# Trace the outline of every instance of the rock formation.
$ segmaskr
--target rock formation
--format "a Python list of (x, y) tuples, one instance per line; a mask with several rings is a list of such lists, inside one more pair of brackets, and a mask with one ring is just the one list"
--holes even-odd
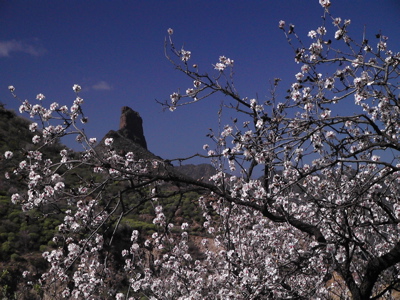
[(134, 111), (130, 107), (124, 106), (121, 110), (120, 125), (118, 131), (111, 130), (105, 135), (96, 148), (101, 154), (109, 149), (103, 145), (106, 138), (113, 138), (114, 141), (111, 149), (115, 150), (118, 155), (123, 156), (129, 152), (133, 152), (136, 159), (141, 159), (150, 160), (154, 159), (158, 160), (162, 160), (162, 158), (158, 157), (148, 150), (143, 128), (143, 121), (138, 112)]
[[(111, 137), (114, 141), (111, 148), (116, 151), (117, 154), (123, 157), (127, 152), (133, 152), (135, 159), (152, 160), (164, 161), (166, 169), (164, 171), (171, 172), (183, 176), (190, 177), (193, 179), (208, 182), (209, 177), (215, 174), (215, 168), (208, 164), (194, 165), (187, 165), (175, 167), (169, 162), (154, 154), (147, 149), (147, 145), (143, 129), (143, 121), (138, 112), (134, 111), (130, 107), (124, 106), (121, 110), (120, 125), (118, 131), (111, 130), (105, 135), (96, 148), (99, 154), (104, 154), (110, 149), (104, 146), (104, 140)], [(160, 173), (161, 169), (158, 170)]]
[(124, 106), (121, 110), (120, 124), (118, 132), (124, 137), (131, 140), (142, 147), (147, 149), (147, 145), (143, 130), (143, 121), (138, 112), (134, 111), (130, 107)]

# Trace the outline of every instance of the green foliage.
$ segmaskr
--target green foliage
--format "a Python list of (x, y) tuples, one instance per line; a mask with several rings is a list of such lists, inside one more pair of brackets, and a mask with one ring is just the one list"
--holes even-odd
[(137, 230), (143, 234), (146, 235), (148, 235), (158, 230), (157, 226), (151, 223), (138, 220), (136, 220), (129, 218), (123, 218), (121, 222), (121, 225), (125, 226), (131, 229), (132, 230)]
[(10, 256), (12, 262), (16, 262), (21, 261), (23, 260), (21, 256), (16, 253), (11, 254), (11, 258)]
[[(189, 223), (190, 227), (189, 231), (193, 233), (197, 232), (201, 233), (203, 227), (199, 225), (204, 222), (203, 218), (197, 203), (200, 196), (197, 192), (190, 192), (183, 194), (176, 194), (176, 195), (164, 198), (160, 198), (158, 201), (162, 203), (163, 209), (167, 222), (177, 225), (171, 230), (174, 232), (180, 232), (179, 225), (185, 222)], [(122, 219), (120, 226), (130, 228), (130, 232), (133, 230), (138, 230), (142, 236), (147, 236), (159, 230), (159, 226), (153, 224), (152, 221), (155, 216), (154, 206), (159, 204), (151, 201), (147, 201), (140, 206), (137, 211), (130, 213)], [(133, 203), (135, 199), (128, 200)]]
[(16, 299), (14, 294), (14, 290), (15, 292), (17, 286), (16, 282), (17, 282), (14, 277), (16, 275), (14, 270), (2, 269), (0, 275), (0, 294), (3, 300), (4, 299)]
[(35, 287), (27, 286), (22, 276), (22, 272), (30, 268), (36, 270), (45, 270), (47, 266), (40, 254), (37, 252), (45, 250), (54, 245), (51, 240), (56, 231), (56, 227), (60, 224), (59, 216), (50, 216), (44, 217), (39, 211), (33, 211), (26, 213), (21, 212), (20, 207), (11, 203), (10, 197), (5, 196), (4, 193), (0, 195), (0, 259), (2, 263), (0, 266), (0, 299), (41, 299), (43, 293), (39, 286)]
[(45, 217), (37, 211), (22, 213), (19, 206), (12, 204), (10, 198), (5, 196), (0, 196), (0, 242), (2, 243), (0, 247), (0, 258), (6, 262), (12, 259), (12, 255), (19, 255), (19, 256), (32, 251), (38, 251), (42, 245), (47, 246), (49, 242), (56, 232), (56, 228), (61, 222), (58, 216), (49, 216)]

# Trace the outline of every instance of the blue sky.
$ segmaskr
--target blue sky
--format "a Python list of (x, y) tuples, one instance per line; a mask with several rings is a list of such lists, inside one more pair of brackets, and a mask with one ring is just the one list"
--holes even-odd
[[(14, 85), (19, 96), (34, 102), (36, 94), (43, 93), (50, 105), (53, 101), (70, 106), (74, 98), (72, 85), (76, 83), (81, 85), (83, 89), (81, 96), (85, 101), (83, 108), (90, 121), (85, 128), (88, 135), (100, 139), (111, 129), (118, 130), (121, 107), (127, 105), (139, 112), (144, 121), (144, 130), (149, 150), (163, 158), (185, 157), (198, 152), (203, 153), (202, 145), (210, 142), (206, 136), (209, 128), (218, 128), (217, 112), (223, 96), (214, 97), (192, 106), (183, 107), (172, 113), (168, 111), (164, 112), (155, 99), (162, 101), (169, 98), (170, 93), (179, 90), (184, 91), (193, 84), (184, 75), (177, 72), (164, 56), (163, 44), (169, 27), (174, 28), (174, 43), (192, 52), (191, 62), (199, 64), (201, 70), (212, 72), (213, 66), (221, 54), (235, 60), (236, 87), (242, 97), (265, 99), (268, 94), (270, 80), (276, 77), (284, 79), (281, 89), (283, 95), (300, 67), (294, 61), (292, 52), (277, 24), (281, 19), (294, 24), (299, 35), (308, 43), (307, 33), (321, 24), (322, 9), (317, 0), (280, 0), (258, 1), (248, 0), (212, 1), (157, 1), (153, 0), (133, 1), (78, 1), (74, 0), (62, 1), (8, 1), (0, 0), (0, 100), (7, 108), (17, 110), (19, 105), (10, 95), (7, 89), (8, 85)], [(400, 1), (394, 0), (332, 0), (331, 13), (344, 19), (351, 19), (350, 36), (361, 39), (364, 26), (370, 40), (380, 30), (389, 37), (388, 46), (395, 51), (400, 51), (400, 43), (397, 39), (400, 35)]]

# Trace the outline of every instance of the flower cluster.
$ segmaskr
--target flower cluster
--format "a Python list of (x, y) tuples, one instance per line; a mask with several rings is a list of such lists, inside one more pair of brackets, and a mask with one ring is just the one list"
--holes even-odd
[[(285, 99), (279, 102), (274, 90), (270, 100), (240, 97), (234, 86), (232, 74), (225, 74), (226, 67), (233, 67), (234, 61), (222, 55), (214, 66), (216, 77), (199, 72), (197, 66), (187, 66), (192, 52), (182, 49), (178, 52), (171, 41), (172, 29), (168, 29), (171, 51), (178, 56), (170, 61), (190, 79), (191, 86), (182, 93), (175, 91), (163, 105), (172, 110), (181, 105), (194, 103), (215, 93), (230, 97), (231, 104), (225, 105), (236, 113), (229, 125), (220, 125), (218, 133), (210, 130), (211, 143), (202, 147), (211, 160), (216, 173), (203, 181), (190, 178), (176, 172), (170, 163), (157, 158), (143, 158), (135, 153), (119, 149), (113, 138), (108, 137), (94, 149), (96, 139), (87, 137), (75, 122), (80, 115), (83, 124), (88, 120), (83, 114), (83, 99), (77, 95), (70, 109), (53, 102), (48, 109), (43, 106), (45, 95), (37, 94), (38, 105), (23, 101), (20, 110), (37, 119), (28, 128), (34, 133), (33, 143), (41, 145), (36, 150), (28, 149), (22, 160), (6, 174), (7, 178), (18, 176), (26, 185), (27, 190), (12, 194), (11, 201), (25, 210), (54, 207), (64, 214), (53, 241), (58, 247), (42, 254), (50, 268), (39, 280), (48, 294), (55, 290), (67, 298), (107, 298), (126, 299), (138, 295), (166, 299), (270, 299), (295, 298), (308, 299), (349, 298), (367, 299), (387, 293), (397, 285), (399, 270), (400, 199), (399, 124), (398, 86), (400, 54), (389, 50), (386, 36), (378, 35), (377, 47), (370, 46), (367, 40), (356, 43), (348, 36), (347, 27), (350, 21), (330, 16), (330, 0), (319, 0), (324, 12), (324, 24), (310, 31), (311, 45), (306, 46), (294, 32), (294, 24), (287, 31), (284, 20), (278, 23), (295, 51), (295, 61), (301, 64)], [(49, 159), (43, 149), (57, 138), (72, 132), (85, 150), (77, 155), (63, 148), (56, 159)], [(200, 215), (193, 219), (182, 217), (179, 211), (189, 191), (199, 191), (197, 206)], [(145, 205), (151, 231), (146, 233), (130, 226), (130, 215), (138, 213)], [(18, 154), (7, 150), (3, 155), (10, 163)], [(113, 253), (116, 239), (124, 247)], [(328, 17), (332, 18), (333, 31), (326, 27)], [(72, 88), (77, 94), (82, 90), (78, 84)], [(351, 105), (351, 114), (346, 114), (343, 108)], [(9, 89), (14, 97), (15, 88), (10, 85)]]
[(233, 67), (234, 62), (235, 61), (229, 58), (224, 57), (226, 56), (220, 56), (219, 58), (219, 62), (214, 65), (214, 69), (220, 71), (224, 71), (226, 67)]

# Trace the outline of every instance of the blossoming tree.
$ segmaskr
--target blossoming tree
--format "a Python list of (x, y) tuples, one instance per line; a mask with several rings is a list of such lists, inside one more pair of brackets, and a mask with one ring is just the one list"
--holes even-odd
[[(293, 49), (299, 69), (285, 99), (278, 98), (279, 79), (274, 80), (270, 99), (263, 101), (244, 97), (234, 88), (232, 71), (234, 61), (221, 55), (212, 73), (201, 72), (199, 66), (191, 64), (191, 51), (176, 48), (172, 40), (173, 30), (169, 29), (165, 47), (167, 59), (193, 83), (184, 94), (174, 93), (162, 105), (172, 110), (204, 100), (218, 92), (229, 98), (226, 108), (246, 119), (242, 124), (235, 119), (219, 132), (210, 134), (214, 146), (204, 146), (218, 173), (207, 182), (194, 180), (178, 173), (166, 162), (160, 159), (145, 160), (136, 158), (131, 152), (121, 156), (113, 147), (113, 139), (106, 139), (101, 152), (95, 145), (97, 140), (86, 136), (78, 123), (87, 121), (83, 113), (83, 100), (79, 96), (80, 87), (75, 84), (76, 99), (70, 108), (53, 103), (48, 109), (42, 105), (43, 95), (38, 95), (39, 104), (22, 103), (20, 110), (38, 119), (29, 127), (33, 132), (42, 127), (33, 140), (39, 149), (29, 152), (13, 173), (27, 175), (27, 193), (14, 194), (11, 199), (25, 210), (46, 206), (60, 209), (66, 215), (54, 240), (59, 247), (43, 254), (49, 265), (49, 271), (41, 276), (40, 281), (47, 294), (53, 297), (100, 299), (112, 296), (118, 299), (150, 298), (160, 299), (391, 299), (399, 287), (400, 255), (399, 225), (400, 217), (400, 163), (398, 159), (400, 128), (400, 109), (398, 92), (400, 54), (388, 49), (388, 38), (380, 33), (374, 42), (353, 39), (346, 33), (351, 21), (330, 15), (330, 0), (319, 0), (323, 10), (323, 24), (308, 34), (309, 46), (297, 36), (294, 25), (278, 24)], [(173, 217), (164, 213), (163, 202), (170, 196), (183, 195), (190, 190), (202, 191), (197, 203), (204, 219), (200, 256), (190, 251), (189, 223), (176, 224)], [(117, 254), (123, 258), (123, 268), (117, 272), (111, 265), (115, 259), (110, 250), (121, 219), (147, 202), (152, 202), (155, 213), (153, 222), (159, 229), (150, 236), (144, 236), (136, 230), (132, 231), (130, 247)], [(55, 139), (68, 134), (75, 134), (86, 150), (77, 157), (67, 150), (60, 152), (60, 161), (51, 161), (42, 156), (40, 150)], [(73, 177), (79, 168), (90, 168), (94, 174), (89, 178)], [(75, 189), (67, 189), (64, 182), (67, 175), (77, 179)], [(343, 115), (343, 102), (352, 106), (353, 114)], [(265, 175), (261, 179), (254, 178), (254, 171), (261, 166)], [(116, 285), (115, 281), (117, 274), (124, 284)], [(240, 171), (237, 176), (226, 175), (231, 171)], [(166, 184), (177, 186), (173, 189), (165, 188)], [(12, 157), (12, 152), (6, 152), (6, 158)], [(14, 87), (9, 88), (16, 98)]]

